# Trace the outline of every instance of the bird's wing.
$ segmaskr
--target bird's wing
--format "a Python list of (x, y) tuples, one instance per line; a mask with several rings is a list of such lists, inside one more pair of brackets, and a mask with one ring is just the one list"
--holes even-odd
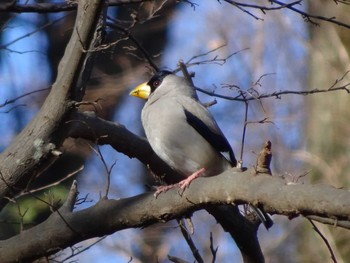
[(181, 97), (181, 105), (183, 105), (186, 118), (187, 122), (204, 138), (208, 141), (210, 145), (219, 152), (228, 152), (232, 163), (235, 167), (237, 163), (233, 151), (230, 145), (215, 121), (207, 109), (197, 101), (191, 98), (185, 97)]

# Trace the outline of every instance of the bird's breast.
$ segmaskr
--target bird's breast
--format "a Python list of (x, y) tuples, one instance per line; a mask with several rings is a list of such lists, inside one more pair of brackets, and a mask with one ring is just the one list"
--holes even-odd
[(156, 154), (173, 168), (185, 176), (189, 176), (196, 171), (202, 168), (207, 169), (203, 176), (210, 176), (218, 174), (230, 167), (229, 162), (218, 152), (191, 126), (187, 122), (183, 107), (175, 100), (158, 100), (156, 103), (146, 104), (142, 112), (142, 121), (146, 135), (152, 148)]

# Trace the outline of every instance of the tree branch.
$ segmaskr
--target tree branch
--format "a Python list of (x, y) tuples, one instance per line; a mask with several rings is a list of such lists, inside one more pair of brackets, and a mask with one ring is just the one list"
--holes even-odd
[[(239, 188), (234, 190), (238, 193), (244, 192), (249, 195), (243, 199), (258, 207), (262, 207), (268, 213), (285, 215), (291, 217), (300, 215), (309, 216), (317, 216), (334, 220), (334, 225), (336, 225), (336, 220), (350, 221), (350, 205), (350, 194), (347, 190), (333, 188), (329, 186), (289, 183), (280, 177), (273, 176), (276, 184), (266, 184), (262, 186), (248, 184), (245, 182), (239, 183)], [(69, 130), (69, 135), (73, 137), (79, 137), (91, 140), (103, 144), (109, 144), (118, 151), (124, 153), (131, 158), (137, 158), (158, 174), (163, 174), (167, 171), (172, 172), (162, 179), (167, 180), (174, 180), (167, 178), (177, 174), (157, 157), (146, 140), (128, 131), (123, 125), (107, 121), (92, 115), (77, 112), (72, 115), (73, 120), (66, 124), (70, 125)], [(249, 194), (256, 195), (256, 199), (251, 200)], [(226, 189), (219, 189), (220, 193), (225, 193)], [(264, 176), (257, 175), (255, 177), (259, 178)], [(326, 200), (333, 200), (333, 201), (328, 203)], [(297, 190), (302, 192), (297, 194)], [(320, 221), (315, 218), (312, 219)]]
[(314, 19), (315, 19), (328, 22), (340, 26), (350, 29), (350, 25), (337, 20), (336, 19), (335, 17), (326, 17), (314, 14), (312, 14), (308, 13), (296, 8), (292, 5), (287, 5), (287, 4), (280, 1), (274, 0), (270, 0), (271, 3), (275, 3), (281, 6), (291, 10), (299, 14), (303, 17), (304, 17), (307, 22), (312, 22), (310, 23), (317, 24), (311, 20)]
[[(296, 91), (290, 90), (278, 91), (266, 94), (258, 94), (253, 96), (251, 93), (240, 89), (243, 93), (249, 95), (246, 97), (242, 98), (242, 93), (234, 97), (230, 96), (221, 95), (211, 91), (206, 90), (196, 87), (196, 90), (208, 95), (228, 100), (244, 102), (246, 101), (266, 99), (267, 98), (275, 98), (279, 99), (284, 95), (300, 95), (304, 96), (309, 95), (320, 93), (326, 93), (336, 91), (344, 91), (348, 94), (350, 94), (350, 83), (346, 83), (346, 84), (331, 88), (321, 89), (314, 89), (307, 91)], [(226, 85), (223, 87), (232, 88), (237, 88), (237, 86), (233, 85)], [(346, 74), (349, 72), (348, 70)]]
[[(60, 12), (71, 11), (76, 10), (78, 5), (78, 1), (65, 1), (61, 3), (47, 3), (25, 4), (17, 4), (14, 0), (13, 4), (0, 4), (0, 12), (24, 13), (55, 13)], [(109, 6), (119, 6), (128, 4), (141, 3), (147, 1), (152, 1), (150, 0), (115, 0), (113, 1), (109, 1)]]
[(64, 55), (59, 65), (57, 78), (52, 88), (41, 109), (32, 121), (17, 136), (10, 146), (0, 155), (0, 210), (8, 201), (6, 196), (10, 197), (22, 190), (35, 174), (34, 171), (40, 171), (40, 168), (51, 155), (51, 151), (58, 147), (62, 142), (64, 138), (57, 133), (58, 128), (65, 116), (71, 109), (73, 104), (70, 102), (71, 94), (79, 80), (78, 76), (83, 67), (87, 52), (85, 52), (84, 47), (89, 47), (104, 1), (100, 0), (92, 1), (80, 1), (74, 29)]
[[(122, 229), (147, 226), (157, 222), (162, 222), (188, 215), (194, 211), (204, 208), (218, 219), (225, 229), (229, 231), (239, 247), (246, 262), (262, 262), (263, 260), (256, 234), (257, 228), (253, 226), (238, 213), (226, 220), (227, 215), (231, 213), (230, 207), (238, 210), (233, 204), (249, 203), (261, 208), (272, 214), (280, 214), (293, 218), (299, 215), (321, 219), (333, 220), (335, 225), (339, 222), (350, 222), (350, 192), (326, 186), (299, 184), (291, 184), (279, 177), (256, 175), (256, 170), (252, 168), (245, 172), (238, 172), (233, 169), (228, 171), (221, 175), (209, 178), (197, 178), (183, 194), (179, 196), (176, 189), (160, 195), (156, 200), (151, 193), (117, 201), (104, 199), (88, 209), (72, 213), (66, 209), (61, 209), (48, 218), (45, 222), (5, 241), (0, 242), (0, 263), (19, 255), (8, 248), (16, 244), (16, 251), (20, 251), (24, 259), (47, 255), (86, 239), (93, 237), (106, 235)], [(122, 125), (106, 121), (91, 114), (73, 113), (72, 120), (66, 123), (70, 136), (85, 138), (103, 144), (110, 144), (117, 150), (125, 153), (129, 156), (138, 158), (152, 169), (158, 169), (156, 173), (163, 174), (166, 169), (176, 175), (173, 171), (154, 154), (147, 141), (131, 133)], [(170, 175), (162, 179), (173, 180)], [(24, 241), (30, 239), (30, 245)], [(252, 238), (256, 239), (252, 246)], [(104, 222), (103, 226), (97, 222)], [(230, 230), (234, 226), (234, 231)]]
[[(68, 135), (74, 137), (78, 137), (88, 139), (103, 144), (109, 144), (118, 151), (122, 152), (131, 157), (136, 157), (152, 170), (156, 176), (168, 184), (180, 182), (184, 178), (175, 172), (154, 153), (148, 142), (148, 141), (133, 134), (120, 124), (106, 121), (97, 117), (92, 114), (74, 113), (72, 116), (73, 119), (66, 124), (71, 126), (66, 129), (70, 131)], [(258, 225), (241, 215), (237, 208), (230, 205), (223, 206), (209, 206), (206, 208), (232, 237), (241, 251), (244, 262), (264, 262), (264, 258), (257, 238)]]
[(0, 242), (0, 262), (10, 262), (35, 258), (45, 255), (49, 255), (83, 240), (108, 234), (128, 228), (144, 227), (156, 223), (164, 222), (190, 214), (194, 211), (220, 204), (237, 204), (250, 203), (256, 205), (263, 205), (264, 209), (270, 213), (287, 215), (293, 217), (300, 215), (312, 215), (350, 221), (350, 195), (348, 191), (327, 186), (299, 184), (293, 185), (288, 184), (279, 177), (263, 175), (255, 176), (255, 169), (249, 169), (245, 172), (237, 172), (233, 169), (215, 177), (199, 178), (193, 181), (188, 189), (180, 196), (175, 188), (154, 198), (153, 193), (147, 193), (133, 197), (117, 200), (102, 199), (95, 206), (76, 212), (70, 212), (72, 198), (76, 193), (76, 188), (74, 184), (68, 198), (69, 202), (56, 212), (51, 215), (46, 221), (11, 238)]
[(173, 170), (155, 154), (148, 142), (145, 138), (142, 138), (134, 134), (128, 130), (121, 124), (105, 120), (96, 116), (93, 112), (84, 113), (78, 112), (71, 113), (71, 119), (67, 121), (64, 129), (68, 132), (67, 137), (82, 138), (95, 142), (102, 145), (107, 144), (112, 146), (116, 151), (121, 152), (131, 158), (136, 158), (145, 164), (156, 174), (158, 179), (168, 184), (173, 184), (185, 179)]
[[(253, 9), (259, 10), (265, 14), (267, 10), (268, 11), (274, 11), (282, 9), (288, 9), (302, 16), (306, 22), (309, 22), (315, 25), (318, 25), (318, 23), (314, 22), (313, 19), (327, 22), (335, 24), (346, 28), (350, 28), (350, 25), (337, 20), (335, 17), (326, 17), (319, 15), (315, 14), (311, 14), (307, 12), (301, 10), (295, 7), (296, 5), (300, 5), (304, 0), (299, 0), (289, 3), (285, 3), (280, 1), (274, 0), (268, 0), (272, 4), (277, 4), (277, 7), (270, 7), (263, 5), (259, 5), (239, 2), (231, 0), (223, 0), (226, 2), (234, 6), (258, 20), (262, 20), (249, 11), (248, 12), (248, 8)], [(342, 4), (347, 4), (346, 2)], [(337, 1), (334, 2), (337, 4)], [(338, 2), (341, 3), (343, 2)]]

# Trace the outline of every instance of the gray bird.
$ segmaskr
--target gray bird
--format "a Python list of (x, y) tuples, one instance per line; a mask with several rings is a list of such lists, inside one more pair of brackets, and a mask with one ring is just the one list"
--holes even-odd
[[(190, 85), (186, 79), (178, 76), (168, 71), (159, 71), (147, 82), (136, 87), (130, 94), (147, 100), (142, 111), (142, 122), (146, 135), (152, 148), (158, 156), (176, 171), (189, 179), (183, 182), (182, 187), (186, 186), (195, 178), (199, 176), (213, 176), (219, 174), (237, 164), (234, 154), (230, 145), (210, 113), (198, 100), (194, 87)], [(227, 152), (229, 160), (222, 153)]]
[[(145, 131), (146, 136), (152, 148), (157, 155), (171, 167), (186, 178), (178, 184), (182, 188), (188, 186), (193, 179), (199, 176), (212, 176), (217, 175), (228, 169), (237, 166), (236, 158), (230, 145), (210, 113), (199, 101), (194, 87), (184, 78), (178, 76), (169, 71), (159, 71), (147, 82), (141, 84), (131, 91), (130, 95), (147, 100), (142, 110), (141, 120)], [(159, 188), (156, 193), (156, 195), (175, 186), (171, 185), (172, 186)], [(223, 155), (227, 152), (228, 158)]]

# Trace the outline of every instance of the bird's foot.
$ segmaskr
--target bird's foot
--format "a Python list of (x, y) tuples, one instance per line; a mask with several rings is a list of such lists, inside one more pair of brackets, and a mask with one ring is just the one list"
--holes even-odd
[(201, 176), (201, 174), (202, 174), (206, 171), (205, 168), (201, 168), (201, 169), (195, 172), (191, 175), (185, 179), (179, 182), (178, 184), (182, 190), (183, 190), (188, 187), (189, 187), (190, 183), (195, 179)]
[(205, 168), (201, 168), (201, 169), (195, 172), (191, 175), (178, 183), (164, 186), (159, 186), (154, 194), (155, 197), (158, 197), (159, 193), (160, 194), (176, 187), (181, 187), (179, 188), (183, 191), (179, 194), (182, 195), (184, 191), (190, 184), (193, 180), (199, 177), (206, 171)]
[(164, 193), (162, 192), (167, 192), (167, 191), (176, 187), (180, 184), (178, 183), (174, 184), (168, 185), (159, 186), (154, 194), (155, 197), (157, 198), (159, 194)]

